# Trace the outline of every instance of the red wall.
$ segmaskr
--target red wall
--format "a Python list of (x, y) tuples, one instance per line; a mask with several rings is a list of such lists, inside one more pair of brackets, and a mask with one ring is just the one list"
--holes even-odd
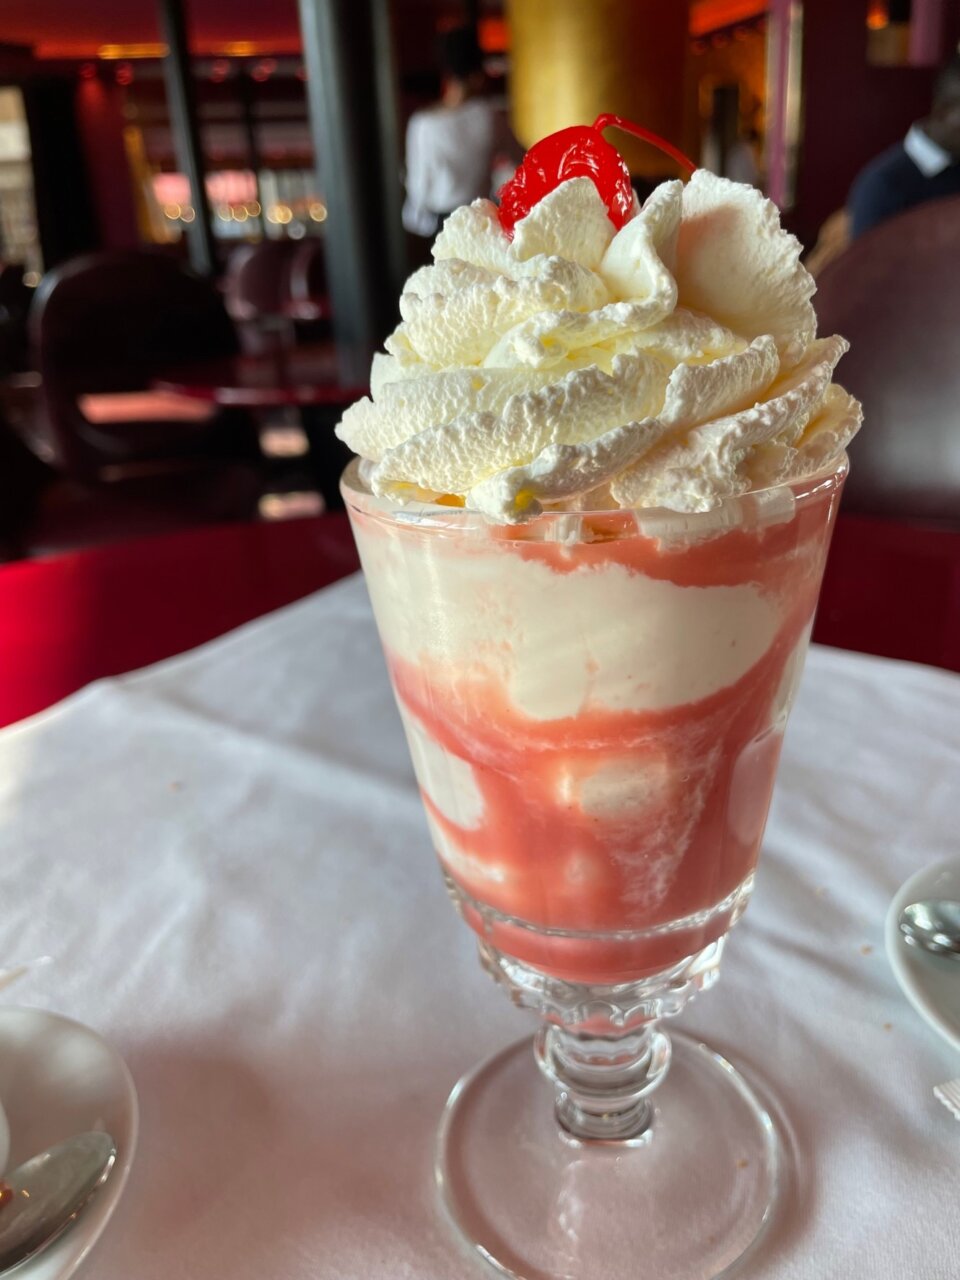
[[(936, 68), (872, 67), (866, 61), (866, 0), (805, 0), (803, 50), (804, 126), (795, 205), (787, 221), (802, 241), (812, 244), (825, 217), (844, 204), (852, 180), (865, 163), (889, 145), (903, 137), (911, 123), (928, 112)], [(960, 32), (960, 2), (950, 0), (954, 41)]]
[(123, 91), (120, 87), (98, 78), (78, 81), (76, 103), (78, 129), (81, 137), (91, 193), (99, 227), (101, 249), (122, 249), (138, 246), (139, 237), (131, 178), (124, 145)]

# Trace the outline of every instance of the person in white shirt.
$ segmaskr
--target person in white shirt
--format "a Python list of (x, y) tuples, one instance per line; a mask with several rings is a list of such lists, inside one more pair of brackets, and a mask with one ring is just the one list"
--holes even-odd
[(960, 194), (960, 54), (956, 54), (938, 74), (930, 115), (912, 126), (904, 139), (879, 155), (864, 168), (853, 183), (847, 204), (853, 238), (858, 236), (884, 220), (925, 201)]
[(406, 134), (406, 198), (403, 209), (404, 228), (420, 236), (433, 238), (443, 218), (460, 205), (494, 194), (495, 174), (507, 164), (506, 178), (520, 158), (520, 151), (508, 128), (503, 111), (485, 94), (486, 84), (481, 53), (471, 28), (461, 27), (446, 33), (443, 39), (444, 82), (441, 102), (411, 115)]

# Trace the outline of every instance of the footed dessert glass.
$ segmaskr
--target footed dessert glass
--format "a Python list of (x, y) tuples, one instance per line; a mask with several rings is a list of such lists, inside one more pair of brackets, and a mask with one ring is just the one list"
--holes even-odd
[(517, 1277), (704, 1278), (724, 1274), (762, 1234), (785, 1178), (785, 1159), (776, 1123), (748, 1080), (708, 1047), (661, 1024), (716, 980), (724, 940), (749, 900), (787, 716), (799, 681), (846, 462), (822, 475), (728, 500), (708, 514), (617, 510), (545, 513), (522, 525), (498, 526), (461, 507), (418, 503), (402, 507), (367, 492), (354, 462), (344, 475), (343, 489), (430, 828), (450, 896), (478, 938), (482, 965), (516, 1002), (541, 1017), (536, 1036), (490, 1058), (457, 1084), (443, 1116), (435, 1171), (442, 1198), (460, 1233), (500, 1272)]

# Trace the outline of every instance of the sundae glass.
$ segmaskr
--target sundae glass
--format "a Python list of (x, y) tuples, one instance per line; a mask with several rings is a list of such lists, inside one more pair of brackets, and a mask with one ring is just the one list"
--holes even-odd
[(436, 852), (454, 905), (478, 937), (482, 965), (516, 1002), (540, 1016), (537, 1034), (482, 1063), (453, 1089), (441, 1126), (435, 1173), (443, 1200), (460, 1233), (503, 1274), (525, 1277), (709, 1277), (724, 1274), (760, 1236), (784, 1183), (786, 1160), (778, 1126), (754, 1084), (709, 1047), (664, 1025), (716, 979), (726, 936), (750, 898), (784, 730), (800, 676), (859, 406), (831, 379), (845, 342), (816, 336), (811, 282), (772, 205), (755, 191), (702, 172), (660, 186), (640, 209), (604, 128), (621, 120), (604, 116), (594, 127), (562, 131), (534, 147), (497, 206), (482, 200), (450, 216), (434, 245), (434, 265), (411, 276), (401, 300), (402, 322), (373, 366), (372, 397), (349, 409), (337, 431), (358, 454), (342, 484)]

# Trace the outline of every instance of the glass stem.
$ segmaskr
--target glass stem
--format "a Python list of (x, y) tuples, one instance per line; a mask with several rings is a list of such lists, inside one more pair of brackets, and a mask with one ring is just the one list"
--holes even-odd
[(556, 1115), (561, 1126), (572, 1137), (585, 1141), (616, 1142), (640, 1138), (650, 1128), (654, 1112), (648, 1097), (662, 1081), (669, 1066), (671, 1048), (669, 1038), (653, 1020), (617, 1037), (586, 1034), (549, 1023), (542, 1025), (535, 1040), (535, 1054), (541, 1070), (554, 1084), (556, 1091)]

